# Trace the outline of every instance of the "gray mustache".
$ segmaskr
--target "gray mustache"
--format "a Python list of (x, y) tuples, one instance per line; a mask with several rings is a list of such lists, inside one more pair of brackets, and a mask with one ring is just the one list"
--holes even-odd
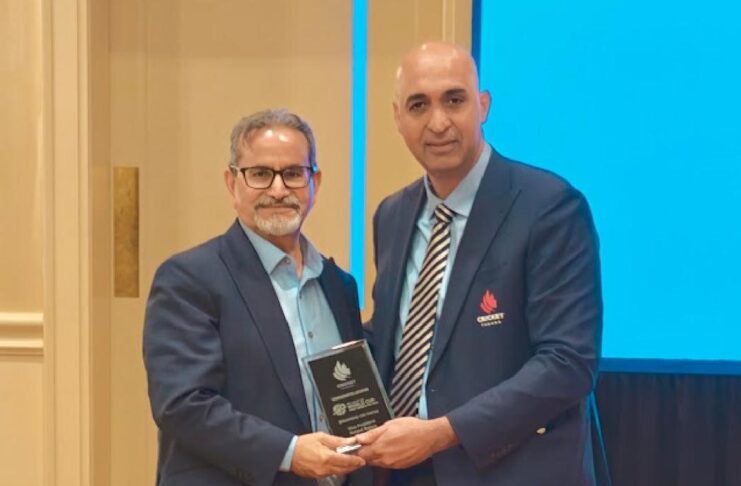
[(268, 196), (263, 196), (256, 201), (255, 208), (257, 209), (264, 208), (268, 208), (278, 206), (284, 207), (287, 206), (295, 210), (300, 210), (300, 204), (295, 196), (288, 196), (284, 198), (279, 200)]

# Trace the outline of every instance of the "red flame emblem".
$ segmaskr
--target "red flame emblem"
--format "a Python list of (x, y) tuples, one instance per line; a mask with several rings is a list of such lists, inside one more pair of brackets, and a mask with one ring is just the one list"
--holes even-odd
[(487, 314), (491, 314), (497, 307), (497, 301), (494, 295), (488, 290), (487, 290), (484, 295), (480, 304), (481, 310)]

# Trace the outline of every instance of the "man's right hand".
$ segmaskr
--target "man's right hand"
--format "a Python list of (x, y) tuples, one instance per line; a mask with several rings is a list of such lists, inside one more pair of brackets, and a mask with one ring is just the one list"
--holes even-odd
[(316, 479), (332, 475), (345, 475), (365, 465), (365, 460), (353, 454), (342, 454), (335, 451), (337, 447), (355, 443), (355, 438), (345, 438), (334, 436), (321, 432), (298, 436), (291, 464), (291, 471), (299, 476)]

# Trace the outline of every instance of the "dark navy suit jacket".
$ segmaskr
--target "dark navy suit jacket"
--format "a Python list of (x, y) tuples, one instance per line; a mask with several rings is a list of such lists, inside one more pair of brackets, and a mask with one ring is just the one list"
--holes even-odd
[[(447, 416), (462, 444), (432, 456), (438, 485), (569, 486), (594, 484), (589, 398), (596, 379), (602, 331), (602, 310), (598, 242), (590, 211), (582, 194), (554, 174), (506, 159), (493, 151), (479, 188), (458, 249), (435, 334), (426, 391), (429, 418)], [(388, 388), (393, 371), (394, 336), (399, 323), (399, 300), (415, 223), (426, 198), (422, 179), (383, 200), (374, 217), (374, 239), (377, 276), (373, 294), (375, 304), (370, 339), (382, 378)]]
[[(168, 260), (156, 271), (146, 311), (143, 348), (153, 417), (160, 430), (158, 484), (184, 486), (271, 485), (316, 485), (315, 481), (277, 471), (292, 436), (311, 432), (311, 425), (293, 341), (276, 295), (256, 252), (236, 221), (225, 234)], [(341, 271), (332, 260), (326, 260), (319, 281), (344, 341), (362, 338), (356, 286), (351, 276)], [(353, 484), (362, 484), (362, 478), (353, 477)]]

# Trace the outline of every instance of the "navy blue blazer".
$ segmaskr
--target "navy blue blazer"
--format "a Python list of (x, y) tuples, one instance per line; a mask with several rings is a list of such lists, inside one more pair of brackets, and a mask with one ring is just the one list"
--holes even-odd
[[(311, 424), (293, 341), (277, 297), (255, 250), (237, 221), (225, 234), (167, 260), (157, 270), (147, 305), (143, 341), (143, 348), (152, 412), (160, 431), (160, 437), (157, 484), (184, 486), (271, 485), (316, 485), (315, 481), (277, 471), (293, 435), (311, 432)], [(330, 260), (326, 260), (319, 281), (336, 321), (343, 341), (363, 338), (355, 281)], [(353, 484), (361, 484), (362, 478), (353, 477)]]
[[(602, 311), (598, 241), (588, 205), (582, 194), (554, 174), (506, 159), (494, 151), (478, 190), (450, 274), (449, 283), (434, 338), (426, 391), (429, 418), (447, 416), (461, 443), (432, 457), (438, 485), (558, 486), (595, 484), (591, 444), (589, 396), (595, 384), (601, 345)], [(371, 322), (370, 339), (379, 370), (388, 388), (392, 376), (394, 336), (398, 327), (400, 295), (416, 220), (426, 198), (422, 179), (383, 200), (374, 215), (374, 241), (377, 276), (373, 292), (375, 308)]]

